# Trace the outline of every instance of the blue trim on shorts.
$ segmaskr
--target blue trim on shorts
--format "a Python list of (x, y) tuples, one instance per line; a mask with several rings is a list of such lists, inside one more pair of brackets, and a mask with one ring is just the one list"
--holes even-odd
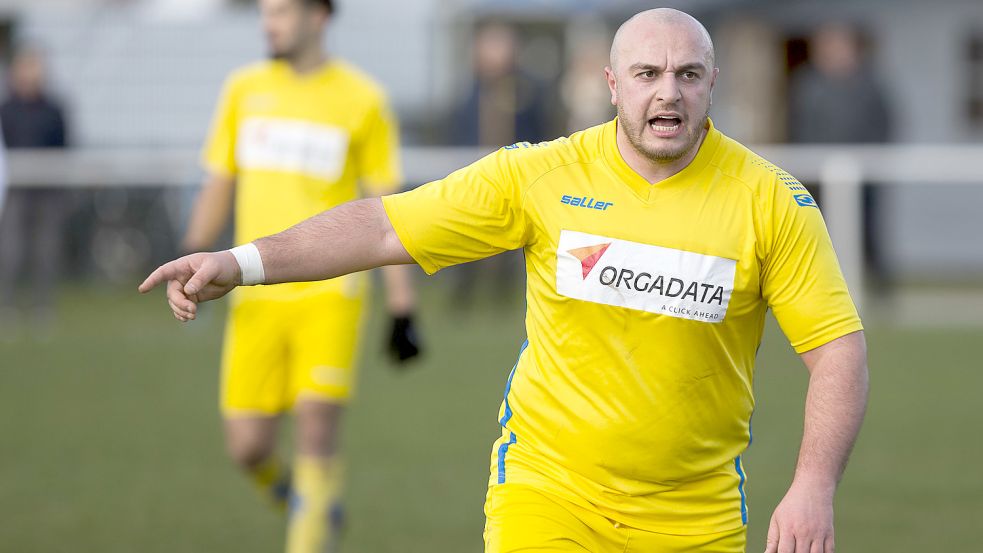
[(517, 360), (512, 370), (509, 375), (505, 389), (504, 396), (504, 413), (502, 417), (499, 421), (499, 424), (504, 427), (512, 417), (512, 410), (508, 398), (510, 392), (513, 379), (519, 361), (523, 353), (528, 346), (528, 339), (526, 339), (521, 346), (517, 358)]
[(510, 433), (509, 441), (502, 443), (499, 448), (498, 453), (498, 483), (501, 484), (505, 483), (506, 476), (505, 469), (505, 457), (508, 450), (509, 446), (516, 443), (517, 439), (516, 435), (514, 433)]
[(742, 524), (746, 525), (748, 521), (748, 516), (746, 498), (744, 487), (746, 479), (742, 466), (741, 457), (740, 455), (735, 458), (735, 468), (740, 478), (738, 489), (741, 497), (741, 514)]

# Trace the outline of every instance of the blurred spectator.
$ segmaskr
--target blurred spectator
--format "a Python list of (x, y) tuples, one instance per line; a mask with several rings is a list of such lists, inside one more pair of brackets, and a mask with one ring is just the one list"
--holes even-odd
[(3, 138), (2, 133), (0, 133), (0, 217), (2, 217), (8, 184), (8, 179), (6, 159), (6, 147)]
[(841, 23), (830, 23), (819, 28), (809, 43), (809, 62), (792, 76), (790, 99), (790, 140), (801, 143), (874, 143), (887, 141), (890, 135), (890, 119), (887, 99), (882, 86), (864, 58), (858, 31), (849, 25)]
[[(891, 119), (888, 99), (881, 83), (865, 59), (859, 30), (845, 23), (829, 23), (819, 28), (809, 43), (809, 63), (792, 75), (790, 93), (789, 138), (794, 143), (877, 143), (889, 141), (891, 133)], [(887, 284), (888, 274), (880, 238), (883, 191), (874, 184), (863, 187), (864, 241), (865, 256), (872, 277), (877, 280), (881, 289)]]
[[(468, 94), (452, 115), (450, 135), (455, 145), (500, 147), (520, 141), (539, 142), (546, 139), (546, 120), (547, 116), (545, 88), (543, 84), (517, 67), (518, 39), (514, 29), (502, 23), (494, 22), (481, 26), (474, 37), (473, 48), (474, 76)], [(454, 305), (462, 309), (468, 308), (483, 277), (492, 280), (496, 297), (511, 297), (521, 282), (521, 255), (516, 252), (508, 252), (488, 259), (459, 266), (453, 270), (454, 280)]]
[(545, 127), (546, 109), (543, 84), (531, 76), (519, 70), (516, 64), (518, 41), (515, 31), (507, 25), (495, 22), (487, 24), (479, 28), (474, 38), (473, 49), (474, 76), (466, 98), (456, 109), (452, 120), (451, 137), (456, 145), (477, 145), (499, 147), (519, 141), (539, 142), (545, 139)]
[[(42, 337), (49, 331), (54, 319), (53, 293), (59, 272), (62, 253), (63, 229), (69, 207), (70, 198), (66, 191), (53, 188), (11, 189), (0, 217), (0, 317), (6, 325), (17, 327), (27, 313), (29, 322)], [(0, 107), (3, 137), (8, 148), (57, 148), (66, 146), (66, 131), (62, 108), (46, 92), (44, 59), (40, 50), (25, 47), (16, 53), (11, 65), (9, 79), (9, 94)], [(18, 303), (18, 285), (22, 279), (30, 282), (31, 294), (23, 294), (24, 301)]]

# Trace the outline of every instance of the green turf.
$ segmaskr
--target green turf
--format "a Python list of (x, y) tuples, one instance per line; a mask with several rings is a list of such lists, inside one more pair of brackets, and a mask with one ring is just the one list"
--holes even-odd
[[(72, 289), (64, 294), (62, 328), (49, 343), (0, 344), (0, 551), (35, 552), (83, 551), (118, 552), (271, 552), (281, 548), (283, 525), (224, 458), (215, 403), (222, 308), (209, 309), (203, 320), (183, 327), (170, 319), (160, 296), (140, 297), (127, 290)], [(368, 334), (357, 404), (347, 420), (345, 440), (350, 460), (348, 551), (413, 553), (480, 552), (482, 508), (491, 442), (497, 437), (496, 415), (504, 382), (523, 336), (519, 301), (511, 305), (479, 305), (470, 316), (455, 315), (432, 283), (426, 288), (422, 325), (429, 343), (429, 358), (412, 372), (395, 372), (379, 354), (383, 334), (376, 323)], [(978, 330), (921, 331), (875, 328), (869, 331), (873, 392), (868, 420), (836, 503), (838, 552), (980, 552), (976, 529), (983, 517), (983, 441), (979, 438), (983, 424), (983, 371), (974, 350), (982, 336)], [(805, 371), (773, 328), (761, 350), (756, 382), (758, 404), (754, 420), (755, 443), (746, 458), (751, 519), (749, 551), (762, 551), (769, 515), (789, 482), (800, 430)]]

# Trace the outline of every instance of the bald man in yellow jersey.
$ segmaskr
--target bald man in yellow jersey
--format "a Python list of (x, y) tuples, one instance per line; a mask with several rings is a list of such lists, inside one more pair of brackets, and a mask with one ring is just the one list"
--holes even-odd
[(235, 251), (187, 256), (160, 267), (140, 287), (144, 291), (167, 281), (167, 297), (178, 320), (194, 319), (197, 305), (240, 285), (326, 278), (384, 264), (417, 263), (428, 272), (514, 248), (524, 249), (528, 277), (527, 340), (509, 377), (499, 418), (503, 433), (492, 449), (485, 527), (485, 552), (744, 552), (747, 516), (743, 452), (749, 444), (754, 359), (769, 307), (811, 373), (802, 442), (794, 481), (771, 519), (768, 553), (833, 552), (833, 495), (863, 418), (868, 388), (863, 332), (816, 203), (795, 179), (718, 131), (707, 116), (716, 72), (711, 38), (700, 23), (682, 12), (661, 8), (636, 15), (617, 31), (606, 76), (619, 115), (614, 121), (548, 143), (511, 145), (441, 180), (403, 194), (351, 203)]
[[(397, 191), (400, 184), (397, 129), (382, 89), (359, 70), (339, 59), (328, 57), (323, 48), (323, 34), (334, 7), (330, 0), (259, 0), (272, 59), (235, 71), (225, 84), (202, 158), (209, 175), (192, 215), (183, 246), (191, 252), (210, 247), (224, 227), (235, 197), (235, 242), (240, 245), (281, 230), (318, 213), (354, 199)], [(353, 274), (326, 281), (288, 284), (239, 290), (233, 297), (227, 323), (222, 366), (221, 404), (229, 454), (273, 500), (285, 506), (290, 495), (287, 553), (323, 552), (333, 544), (339, 522), (342, 466), (336, 443), (340, 418), (353, 386), (353, 371), (368, 284), (366, 274)], [(387, 267), (385, 275), (389, 308), (395, 319), (394, 344), (401, 359), (415, 354), (415, 346), (407, 330), (413, 299), (405, 267)], [(276, 456), (276, 435), (281, 415), (292, 409), (297, 419), (296, 457), (291, 471)]]

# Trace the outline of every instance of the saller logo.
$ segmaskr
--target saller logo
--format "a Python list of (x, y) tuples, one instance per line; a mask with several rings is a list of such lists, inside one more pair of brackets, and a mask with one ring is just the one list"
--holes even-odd
[(579, 197), (567, 195), (563, 195), (561, 198), (561, 203), (567, 205), (589, 209), (599, 210), (603, 211), (615, 204), (612, 202), (598, 201), (594, 198), (585, 196)]
[(558, 294), (571, 298), (665, 315), (673, 317), (719, 324), (724, 320), (733, 289), (736, 266), (736, 260), (573, 231), (562, 230), (557, 255), (556, 285)]

